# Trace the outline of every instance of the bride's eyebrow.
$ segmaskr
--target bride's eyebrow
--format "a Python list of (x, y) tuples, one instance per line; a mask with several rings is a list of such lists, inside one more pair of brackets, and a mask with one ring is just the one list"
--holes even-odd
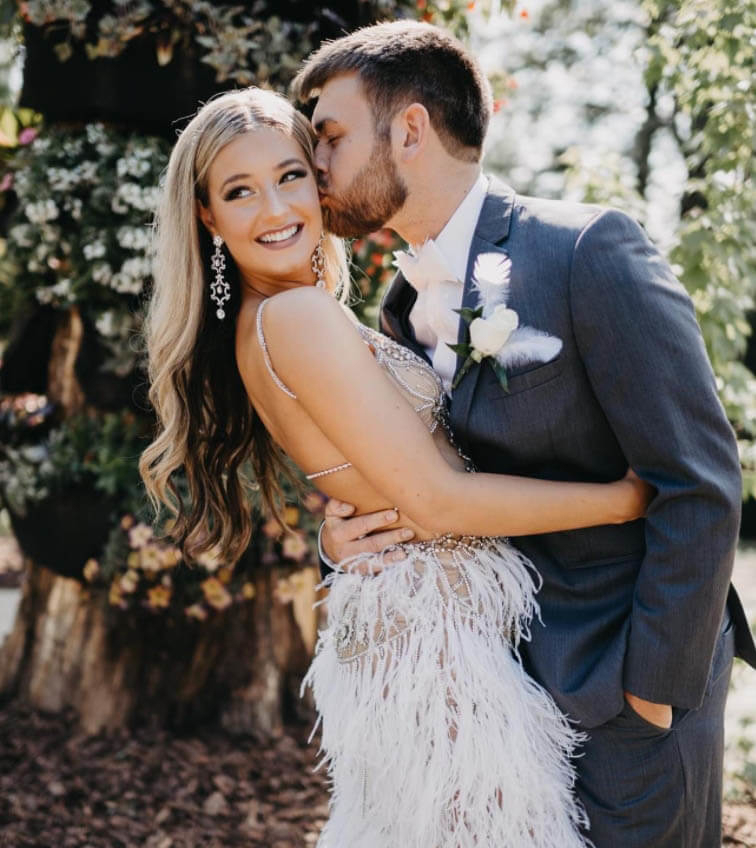
[[(281, 170), (293, 164), (297, 164), (306, 167), (305, 162), (298, 158), (292, 157), (281, 162), (274, 166), (274, 170)], [(227, 184), (240, 179), (248, 179), (252, 176), (247, 173), (237, 173), (226, 178), (220, 186), (220, 192), (224, 189)]]
[(300, 159), (296, 157), (292, 157), (283, 161), (276, 166), (275, 167), (276, 170), (281, 170), (293, 164), (297, 164), (305, 167), (305, 163)]
[(239, 173), (230, 176), (226, 178), (220, 186), (221, 192), (225, 186), (229, 183), (233, 182), (240, 179), (249, 178), (251, 174), (245, 173)]

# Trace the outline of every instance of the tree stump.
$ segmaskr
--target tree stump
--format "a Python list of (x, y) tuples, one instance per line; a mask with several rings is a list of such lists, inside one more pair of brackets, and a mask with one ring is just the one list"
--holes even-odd
[[(218, 722), (229, 731), (267, 738), (280, 736), (286, 720), (302, 715), (306, 707), (299, 702), (297, 687), (311, 655), (305, 642), (312, 628), (307, 621), (305, 639), (295, 617), (294, 603), (277, 597), (278, 569), (261, 570), (255, 581), (255, 597), (247, 603), (237, 604), (201, 623), (152, 613), (123, 613), (107, 607), (104, 598), (94, 595), (78, 580), (62, 577), (26, 559), (22, 597), (14, 627), (0, 649), (0, 697), (14, 697), (48, 713), (74, 709), (83, 732), (91, 734), (145, 722), (185, 728), (201, 722)], [(315, 575), (304, 582), (311, 587), (311, 597), (299, 601), (313, 613)]]

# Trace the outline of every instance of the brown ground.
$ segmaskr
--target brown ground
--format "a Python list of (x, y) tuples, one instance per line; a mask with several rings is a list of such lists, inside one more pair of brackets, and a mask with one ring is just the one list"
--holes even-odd
[(146, 729), (112, 737), (75, 738), (68, 719), (38, 715), (10, 705), (0, 712), (0, 847), (5, 848), (160, 848), (301, 848), (313, 845), (327, 813), (327, 796), (323, 777), (313, 773), (316, 751), (307, 747), (299, 730), (266, 748), (215, 731), (182, 738), (160, 731)]
[[(75, 738), (70, 720), (59, 717), (47, 717), (10, 705), (0, 711), (0, 847), (5, 848), (270, 848), (302, 848), (313, 846), (328, 810), (324, 778), (312, 771), (316, 754), (298, 729), (274, 744), (259, 748), (252, 740), (236, 740), (217, 730), (182, 738), (162, 731), (145, 729), (112, 737)], [(742, 804), (726, 806), (724, 845), (756, 847), (756, 807)]]

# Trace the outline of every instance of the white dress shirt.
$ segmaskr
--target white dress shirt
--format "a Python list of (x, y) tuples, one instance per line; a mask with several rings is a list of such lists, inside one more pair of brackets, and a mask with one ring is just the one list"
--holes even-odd
[(428, 291), (420, 291), (409, 317), (417, 340), (425, 349), (434, 369), (442, 379), (448, 393), (456, 367), (456, 355), (446, 344), (457, 344), (459, 317), (453, 310), (461, 307), (464, 281), (474, 232), (484, 203), (488, 187), (488, 179), (481, 172), (477, 179), (434, 241), (457, 280)]

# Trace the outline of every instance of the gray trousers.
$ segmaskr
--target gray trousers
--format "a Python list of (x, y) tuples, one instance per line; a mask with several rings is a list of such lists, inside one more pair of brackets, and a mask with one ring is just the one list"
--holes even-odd
[(622, 712), (605, 724), (588, 731), (589, 738), (577, 763), (578, 775), (577, 791), (591, 820), (591, 828), (585, 835), (599, 848), (721, 848), (722, 767), (724, 746), (724, 709), (734, 652), (734, 630), (730, 621), (723, 629), (716, 648), (706, 697), (698, 710), (673, 710), (673, 726), (668, 730), (658, 728), (644, 720), (625, 703)]

